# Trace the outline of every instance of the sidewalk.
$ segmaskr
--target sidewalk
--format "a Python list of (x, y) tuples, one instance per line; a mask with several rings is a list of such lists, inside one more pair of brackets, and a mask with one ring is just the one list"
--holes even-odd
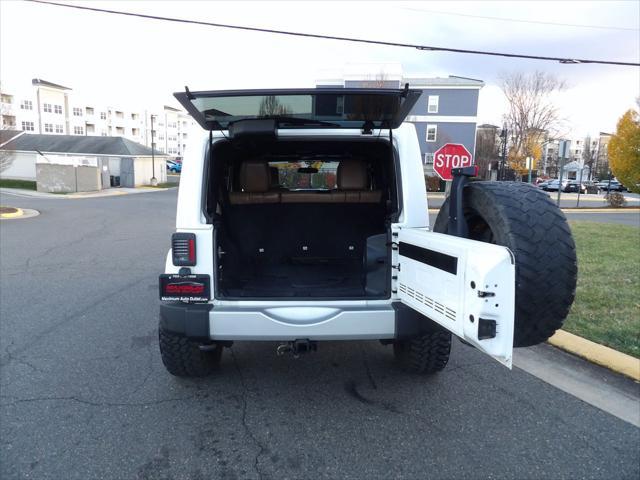
[(145, 187), (129, 188), (125, 187), (117, 188), (112, 188), (94, 192), (82, 192), (63, 194), (48, 193), (44, 192), (39, 192), (32, 190), (8, 188), (0, 188), (0, 194), (4, 194), (21, 197), (56, 199), (69, 199), (96, 198), (135, 194), (163, 191), (177, 187), (164, 188), (152, 187)]

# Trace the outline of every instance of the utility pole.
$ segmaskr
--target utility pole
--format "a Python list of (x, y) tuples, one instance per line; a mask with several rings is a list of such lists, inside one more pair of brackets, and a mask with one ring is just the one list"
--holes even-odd
[(559, 180), (557, 199), (557, 206), (560, 207), (560, 200), (561, 196), (563, 175), (564, 163), (566, 154), (570, 147), (570, 140), (561, 140), (559, 143), (559, 147), (558, 152), (560, 165)]
[(501, 166), (499, 170), (498, 180), (504, 181), (506, 165), (507, 147), (507, 139), (508, 131), (505, 124), (504, 125), (500, 136), (502, 140), (502, 155)]
[(152, 114), (150, 115), (151, 123), (151, 145), (152, 167), (152, 177), (150, 181), (152, 186), (156, 186), (157, 184), (157, 180), (155, 176), (155, 163), (154, 148), (155, 144), (154, 139), (154, 115)]

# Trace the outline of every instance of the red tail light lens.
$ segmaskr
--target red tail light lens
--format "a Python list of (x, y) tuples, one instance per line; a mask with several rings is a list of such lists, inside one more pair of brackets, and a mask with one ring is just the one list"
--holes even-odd
[(172, 246), (173, 264), (176, 266), (192, 266), (196, 265), (196, 238), (194, 233), (174, 233), (172, 236)]

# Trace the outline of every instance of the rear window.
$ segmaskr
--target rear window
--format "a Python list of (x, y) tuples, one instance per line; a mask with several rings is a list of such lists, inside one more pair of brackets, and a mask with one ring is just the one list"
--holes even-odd
[(279, 161), (268, 163), (272, 172), (272, 182), (276, 183), (276, 170), (277, 172), (277, 185), (271, 186), (283, 188), (290, 190), (331, 190), (337, 188), (337, 170), (339, 163), (338, 161), (310, 161), (288, 162)]

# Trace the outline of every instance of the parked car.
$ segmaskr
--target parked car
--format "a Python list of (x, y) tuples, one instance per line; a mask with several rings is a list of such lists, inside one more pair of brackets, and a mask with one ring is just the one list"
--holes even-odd
[(569, 193), (573, 192), (574, 193), (580, 192), (581, 193), (587, 193), (587, 186), (583, 183), (573, 180), (574, 181), (569, 181), (564, 188), (563, 191)]
[(166, 162), (167, 166), (167, 170), (172, 173), (181, 173), (182, 167), (182, 163), (180, 162), (175, 161), (171, 160), (167, 160)]
[(621, 192), (625, 190), (625, 188), (619, 181), (615, 180), (611, 180), (610, 183), (607, 179), (606, 181), (599, 182), (598, 185), (599, 189), (605, 191), (616, 191)]
[[(555, 179), (550, 181), (543, 187), (543, 190), (548, 191), (558, 191), (560, 188), (560, 181), (559, 179)], [(563, 180), (562, 183), (562, 190), (564, 190), (565, 189), (569, 182), (568, 180)]]
[[(421, 89), (398, 89), (313, 89), (183, 92), (174, 95), (203, 129), (190, 135), (184, 163), (185, 171), (177, 201), (176, 228), (160, 282), (159, 344), (163, 365), (175, 376), (205, 376), (220, 370), (222, 352), (236, 341), (278, 341), (275, 353), (297, 355), (316, 350), (322, 341), (375, 340), (392, 347), (395, 359), (403, 370), (424, 374), (441, 371), (448, 363), (453, 335), (510, 368), (515, 348), (543, 343), (563, 324), (573, 301), (577, 279), (576, 254), (568, 223), (549, 196), (526, 182), (466, 182), (476, 171), (471, 167), (455, 178), (453, 194), (445, 201), (434, 225), (430, 228), (421, 152), (415, 125), (403, 121), (423, 94)], [(435, 162), (450, 162), (443, 154)]]

